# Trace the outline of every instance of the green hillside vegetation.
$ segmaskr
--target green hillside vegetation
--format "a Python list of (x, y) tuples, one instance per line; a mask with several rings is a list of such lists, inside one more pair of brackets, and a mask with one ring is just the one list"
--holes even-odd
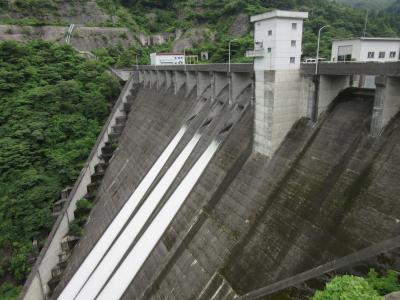
[[(397, 0), (397, 1), (393, 3), (390, 7), (386, 9), (387, 13), (394, 15), (396, 15), (400, 14), (400, 0)], [(397, 17), (397, 21), (399, 25), (400, 22)]]
[[(207, 28), (203, 42), (195, 43), (193, 49), (188, 49), (188, 53), (198, 54), (203, 50), (208, 50), (210, 54), (210, 62), (228, 62), (228, 42), (233, 39), (233, 62), (250, 62), (244, 56), (245, 50), (251, 48), (253, 41), (250, 32), (238, 37), (229, 34), (230, 27), (239, 13), (245, 13), (251, 15), (274, 9), (296, 9), (310, 12), (310, 18), (305, 22), (304, 43), (304, 57), (315, 57), (315, 52), (318, 28), (329, 23), (332, 27), (325, 31), (322, 37), (321, 52), (323, 57), (329, 58), (332, 39), (356, 36), (362, 36), (366, 11), (352, 8), (348, 5), (334, 1), (322, 0), (209, 0), (202, 1), (186, 0), (175, 1), (167, 0), (162, 1), (146, 0), (97, 0), (98, 4), (111, 15), (118, 15), (119, 19), (119, 25), (132, 28), (132, 24), (146, 32), (154, 33), (161, 32), (172, 32), (178, 29), (188, 32), (194, 28)], [(388, 14), (381, 10), (370, 11), (367, 35), (372, 36), (382, 36), (387, 37), (398, 36), (400, 32), (400, 16), (395, 14)]]
[[(151, 33), (174, 32), (178, 29), (183, 31), (183, 38), (188, 38), (194, 41), (192, 49), (188, 49), (188, 53), (197, 54), (204, 49), (210, 52), (210, 62), (228, 62), (228, 42), (233, 39), (233, 62), (252, 62), (244, 57), (245, 50), (252, 48), (251, 25), (246, 33), (240, 36), (232, 35), (229, 30), (236, 17), (240, 12), (249, 15), (265, 12), (274, 9), (296, 9), (310, 12), (310, 18), (305, 22), (304, 43), (304, 57), (315, 57), (315, 52), (318, 28), (329, 23), (332, 27), (325, 31), (322, 37), (321, 54), (324, 58), (329, 58), (332, 39), (356, 36), (361, 36), (363, 32), (366, 10), (353, 8), (347, 4), (329, 0), (205, 0), (201, 1), (189, 0), (96, 0), (98, 6), (106, 13), (111, 16), (116, 16), (115, 21), (103, 25), (111, 26), (126, 27), (135, 32)], [(19, 12), (21, 17), (6, 21), (16, 23), (48, 24), (52, 22), (47, 16), (57, 15), (57, 8), (62, 0), (17, 0), (11, 4), (10, 0), (0, 0), (0, 6), (4, 12)], [(367, 35), (390, 37), (400, 35), (400, 13), (395, 13), (400, 7), (399, 0), (391, 8), (385, 9), (391, 0), (370, 1), (366, 0), (342, 0), (348, 3), (363, 2), (368, 6), (371, 1), (380, 8), (370, 10)], [(118, 66), (135, 65), (134, 58), (126, 59), (128, 54), (138, 54), (140, 63), (149, 63), (148, 53), (159, 48), (131, 48), (128, 53), (112, 47), (101, 51), (102, 58), (106, 58), (106, 53), (110, 51), (108, 62), (119, 61)], [(74, 0), (69, 3), (79, 11), (87, 0)], [(170, 51), (172, 43), (163, 46), (161, 50)], [(116, 51), (126, 57), (120, 59), (115, 57)], [(202, 31), (202, 33), (193, 33), (194, 29)]]
[(345, 3), (351, 5), (356, 8), (369, 9), (384, 9), (388, 7), (393, 4), (396, 0), (338, 0), (338, 2)]
[[(0, 254), (0, 299), (7, 299), (18, 293), (17, 285), (22, 285), (30, 269), (31, 264), (42, 246), (53, 224), (52, 203), (57, 200), (62, 189), (73, 184), (90, 152), (114, 101), (119, 93), (119, 83), (105, 71), (104, 66), (97, 62), (88, 62), (78, 57), (70, 47), (39, 41), (33, 41), (26, 44), (18, 44), (14, 42), (0, 42)], [(38, 240), (38, 248), (33, 247), (32, 240)]]
[(370, 270), (366, 278), (350, 275), (346, 275), (334, 277), (331, 281), (326, 284), (326, 288), (322, 291), (317, 291), (311, 300), (332, 300), (343, 299), (356, 300), (360, 299), (369, 300), (384, 300), (384, 296), (400, 290), (399, 273), (393, 270), (388, 270), (387, 273), (382, 276), (373, 269)]

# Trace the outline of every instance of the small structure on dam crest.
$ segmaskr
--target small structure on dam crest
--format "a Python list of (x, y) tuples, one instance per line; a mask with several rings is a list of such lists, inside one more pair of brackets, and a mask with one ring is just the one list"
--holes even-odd
[(254, 25), (254, 50), (246, 52), (248, 57), (254, 57), (255, 85), (255, 133), (254, 137), (255, 143), (255, 151), (268, 156), (272, 156), (279, 146), (288, 132), (301, 115), (299, 100), (302, 88), (301, 83), (300, 66), (303, 24), (303, 20), (308, 17), (308, 12), (286, 11), (277, 10), (251, 17), (251, 21)]

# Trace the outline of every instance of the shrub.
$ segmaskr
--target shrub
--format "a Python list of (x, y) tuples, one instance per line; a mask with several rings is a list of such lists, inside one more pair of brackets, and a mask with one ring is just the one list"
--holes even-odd
[(312, 298), (312, 300), (374, 300), (383, 300), (383, 297), (379, 296), (379, 295), (368, 282), (367, 280), (363, 278), (350, 275), (346, 275), (342, 276), (336, 277), (328, 283), (326, 285), (326, 289), (323, 291), (317, 291)]
[(367, 280), (370, 286), (371, 286), (376, 290), (377, 290), (379, 294), (383, 296), (384, 295), (389, 294), (393, 292), (400, 291), (400, 286), (398, 278), (399, 273), (393, 270), (389, 270), (385, 276), (380, 277), (378, 273), (373, 269), (372, 268), (368, 274)]

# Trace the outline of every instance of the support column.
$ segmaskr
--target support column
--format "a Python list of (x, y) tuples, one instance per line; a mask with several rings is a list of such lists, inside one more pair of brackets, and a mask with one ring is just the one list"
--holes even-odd
[(256, 71), (255, 110), (255, 130), (254, 143), (255, 151), (267, 156), (271, 157), (279, 147), (289, 131), (295, 123), (301, 117), (302, 111), (302, 102), (300, 101), (302, 92), (302, 80), (300, 70), (295, 70), (291, 71)]
[(181, 71), (174, 71), (174, 78), (175, 96), (182, 87), (185, 84), (186, 78), (185, 72)]
[(145, 88), (149, 88), (151, 86), (150, 71), (148, 70), (144, 70), (144, 74), (143, 72), (144, 78), (144, 84)]
[(370, 132), (372, 136), (376, 137), (381, 135), (383, 131), (388, 124), (391, 120), (400, 110), (400, 77), (396, 77), (376, 76), (375, 81), (376, 88), (375, 95), (374, 106)]
[(344, 90), (350, 86), (350, 76), (345, 75), (331, 76), (333, 75), (326, 76), (328, 75), (320, 75), (316, 80), (316, 102), (314, 105), (314, 110), (313, 117), (316, 122), (320, 115), (325, 112), (329, 106), (338, 95)]
[(195, 89), (197, 82), (197, 77), (195, 72), (191, 71), (186, 71), (186, 91), (187, 95), (190, 94), (194, 87)]
[(228, 74), (223, 72), (214, 72), (213, 75), (214, 84), (213, 87), (213, 100), (217, 98), (223, 89), (227, 87), (229, 83)]
[(150, 73), (150, 88), (158, 87), (157, 86), (157, 71), (155, 71), (151, 70)]
[(157, 90), (161, 90), (160, 89), (165, 83), (165, 71), (161, 71), (157, 70), (156, 73), (157, 89)]
[(166, 88), (167, 90), (171, 87), (173, 83), (173, 79), (172, 72), (170, 71), (165, 71), (165, 78)]
[(230, 87), (229, 85), (230, 91), (230, 103), (235, 103), (235, 102), (245, 89), (251, 86), (252, 81), (250, 73), (231, 73), (231, 75), (229, 79), (230, 81)]
[(201, 97), (203, 95), (207, 88), (211, 86), (211, 80), (212, 76), (210, 72), (198, 72), (197, 75), (197, 98)]

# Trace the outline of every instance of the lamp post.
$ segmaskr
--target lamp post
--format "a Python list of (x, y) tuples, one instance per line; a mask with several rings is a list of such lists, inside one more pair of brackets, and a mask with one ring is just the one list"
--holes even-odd
[(321, 31), (325, 28), (330, 27), (330, 25), (326, 25), (324, 26), (319, 29), (318, 35), (317, 52), (316, 58), (315, 75), (319, 74), (318, 73), (318, 69), (319, 57), (320, 45)]
[(138, 60), (138, 56), (136, 53), (136, 69), (138, 70), (139, 69)]

